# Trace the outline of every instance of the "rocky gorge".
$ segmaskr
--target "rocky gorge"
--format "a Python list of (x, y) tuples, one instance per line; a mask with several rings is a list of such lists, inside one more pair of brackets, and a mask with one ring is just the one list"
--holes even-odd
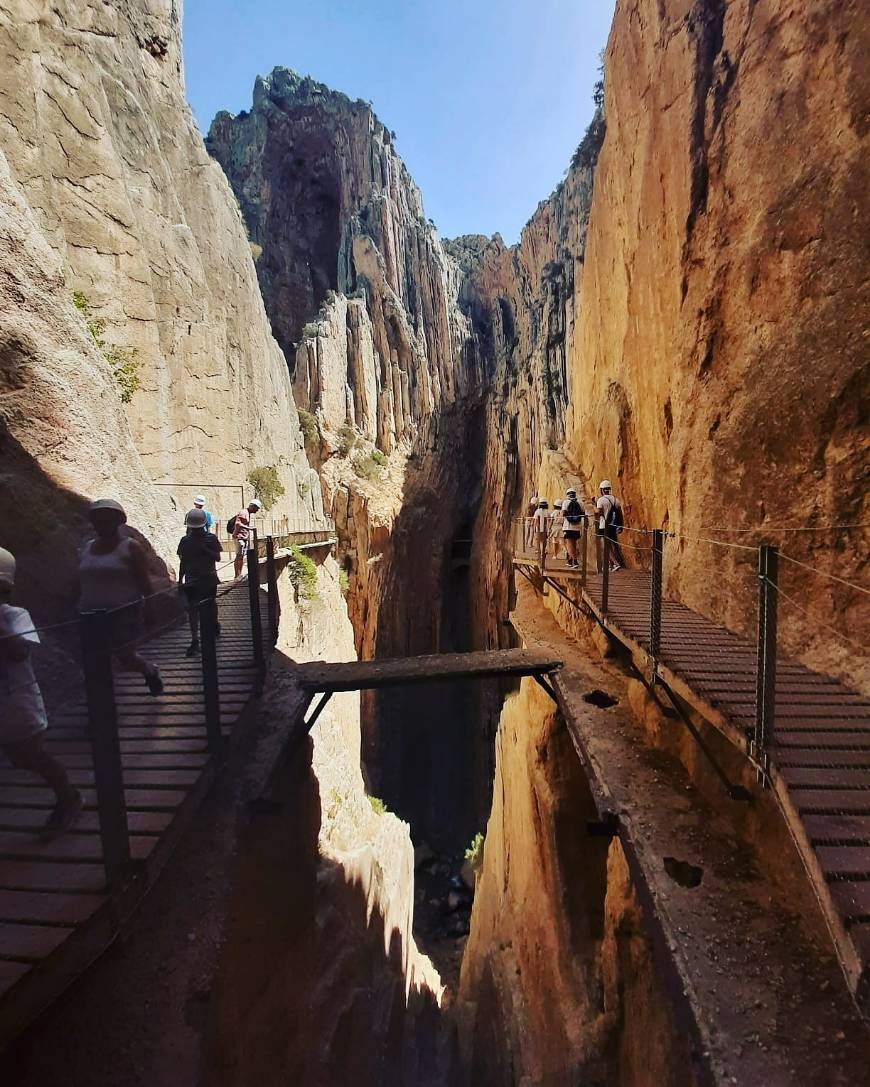
[[(441, 239), (396, 148), (397, 138), (367, 104), (281, 67), (256, 79), (250, 111), (217, 114), (203, 142), (185, 103), (177, 0), (58, 3), (0, 2), (0, 311), (1, 492), (12, 507), (34, 493), (76, 531), (69, 540), (24, 518), (3, 544), (26, 552), (23, 585), (46, 616), (58, 614), (88, 496), (121, 492), (158, 563), (172, 560), (170, 484), (182, 476), (238, 482), (253, 465), (275, 465), (287, 491), (277, 511), (305, 524), (334, 523), (339, 547), (318, 572), (319, 602), (286, 599), (279, 648), (289, 661), (494, 649), (518, 644), (512, 527), (532, 493), (555, 495), (572, 483), (588, 498), (600, 476), (611, 476), (633, 527), (667, 527), (666, 591), (739, 633), (753, 628), (756, 573), (746, 551), (700, 543), (714, 531), (737, 544), (787, 538), (794, 556), (851, 579), (866, 559), (866, 492), (861, 463), (867, 396), (863, 221), (866, 216), (867, 24), (854, 1), (619, 0), (604, 59), (604, 97), (558, 188), (536, 208), (516, 245), (477, 235)], [(343, 1082), (402, 1083), (707, 1083), (701, 1045), (672, 1006), (636, 876), (619, 844), (575, 832), (596, 819), (593, 800), (561, 715), (528, 680), (517, 691), (475, 682), (342, 696), (315, 729), (309, 766), (285, 771), (294, 802), (276, 829), (240, 835), (213, 972), (210, 1023), (195, 1040), (202, 1083)], [(867, 664), (824, 628), (866, 641), (867, 615), (853, 589), (794, 573), (801, 610), (782, 615), (784, 643), (814, 667), (865, 685)], [(142, 383), (127, 405), (72, 296), (84, 295), (115, 343), (135, 352)], [(446, 889), (475, 833), (484, 833), (469, 917), (465, 886), (449, 907)], [(550, 595), (546, 607), (582, 656), (599, 662), (595, 639)], [(288, 673), (274, 676), (264, 712), (276, 730), (287, 712)], [(816, 524), (859, 526), (839, 533), (787, 532)], [(59, 547), (64, 559), (44, 581), (38, 573)]]

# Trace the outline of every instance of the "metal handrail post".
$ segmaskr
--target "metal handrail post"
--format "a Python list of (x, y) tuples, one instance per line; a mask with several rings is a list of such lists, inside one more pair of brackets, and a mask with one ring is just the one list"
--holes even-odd
[(587, 581), (589, 521), (588, 515), (584, 514), (582, 526), (582, 543), (581, 566), (581, 587), (585, 589)]
[(259, 563), (257, 533), (252, 529), (247, 556), (248, 578), (252, 644), (254, 663), (261, 681), (265, 673), (265, 663), (262, 638), (262, 629), (259, 587)]
[(775, 695), (777, 664), (777, 611), (778, 549), (772, 545), (761, 545), (759, 549), (759, 599), (755, 725), (752, 746), (752, 755), (762, 774), (767, 777), (769, 770), (769, 758), (768, 749), (775, 725)]
[(217, 634), (216, 602), (208, 601), (201, 605), (200, 622), (201, 657), (207, 742), (209, 753), (220, 760), (223, 754), (223, 739), (221, 729), (221, 722), (216, 638)]
[(650, 621), (649, 640), (650, 644), (649, 653), (653, 677), (656, 673), (660, 652), (662, 606), (663, 552), (663, 545), (664, 533), (659, 529), (652, 532), (651, 568), (650, 589)]
[(605, 532), (602, 537), (602, 582), (601, 609), (602, 617), (606, 618), (608, 610), (609, 598), (609, 578), (610, 556), (610, 541)]
[(276, 644), (278, 636), (278, 596), (277, 573), (275, 558), (274, 538), (271, 534), (266, 541), (266, 561), (268, 596), (267, 600), (270, 636), (272, 647)]
[(110, 650), (110, 620), (105, 610), (82, 614), (81, 627), (84, 678), (102, 850), (108, 881), (113, 881), (123, 874), (131, 860), (128, 822)]

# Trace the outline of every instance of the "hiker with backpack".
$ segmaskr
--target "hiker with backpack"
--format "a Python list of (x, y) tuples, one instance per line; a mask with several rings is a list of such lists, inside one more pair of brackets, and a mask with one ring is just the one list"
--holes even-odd
[(578, 544), (586, 514), (578, 498), (576, 490), (572, 488), (567, 488), (565, 500), (562, 505), (563, 531), (566, 553), (566, 564), (573, 569), (579, 566), (578, 555)]
[(538, 495), (533, 495), (529, 501), (523, 523), (523, 551), (530, 551), (534, 549), (534, 539), (535, 535), (534, 526), (534, 519), (538, 506)]
[(619, 499), (611, 493), (612, 485), (610, 480), (604, 479), (599, 484), (600, 497), (596, 500), (596, 540), (597, 568), (599, 573), (603, 572), (604, 539), (608, 539), (610, 555), (610, 572), (615, 572), (625, 567), (625, 561), (617, 538), (622, 531), (624, 523), (622, 507)]
[(560, 501), (556, 501), (551, 516), (551, 530), (550, 534), (554, 541), (553, 548), (553, 554), (556, 559), (560, 558), (560, 547), (564, 552), (564, 520), (562, 507), (563, 503)]
[(189, 621), (192, 641), (185, 655), (189, 657), (195, 656), (200, 650), (199, 634), (200, 618), (200, 608), (210, 607), (214, 620), (215, 633), (219, 635), (220, 629), (217, 620), (217, 608), (216, 597), (219, 580), (216, 567), (221, 557), (221, 546), (216, 536), (208, 530), (205, 510), (195, 506), (185, 517), (186, 534), (179, 542), (177, 553), (180, 561), (178, 581), (179, 591), (184, 593), (187, 599)]
[(234, 543), (235, 550), (234, 569), (236, 579), (241, 576), (249, 547), (250, 533), (250, 518), (261, 509), (262, 503), (256, 497), (244, 508), (228, 521), (226, 528)]

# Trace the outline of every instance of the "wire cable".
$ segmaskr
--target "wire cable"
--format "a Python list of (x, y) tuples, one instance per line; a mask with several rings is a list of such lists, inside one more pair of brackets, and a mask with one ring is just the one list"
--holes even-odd
[(728, 548), (754, 552), (758, 551), (757, 546), (751, 546), (730, 541), (723, 541), (710, 538), (698, 537), (692, 537), (674, 532), (666, 532), (665, 535), (670, 538), (675, 538), (685, 540), (691, 542), (699, 542), (706, 543)]
[(864, 587), (835, 575), (819, 569), (779, 551), (779, 557), (818, 575), (829, 579), (855, 590), (870, 596), (870, 589)]
[(835, 635), (859, 650), (866, 656), (870, 652), (870, 648), (844, 634), (826, 622), (815, 617), (792, 597), (767, 577), (761, 579), (776, 590), (777, 594), (791, 604), (794, 608), (800, 612), (812, 623), (824, 627)]

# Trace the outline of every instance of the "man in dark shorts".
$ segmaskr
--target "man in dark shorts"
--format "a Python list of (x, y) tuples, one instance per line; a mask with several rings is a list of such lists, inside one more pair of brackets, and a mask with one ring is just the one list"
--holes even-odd
[(194, 508), (188, 512), (184, 521), (188, 532), (179, 542), (177, 553), (180, 561), (179, 574), (179, 591), (186, 595), (192, 641), (186, 653), (188, 657), (194, 656), (200, 651), (199, 631), (200, 609), (204, 607), (212, 608), (218, 634), (216, 595), (219, 582), (216, 566), (221, 557), (221, 546), (216, 536), (206, 530), (207, 519), (204, 509)]
[(579, 566), (578, 557), (578, 542), (581, 535), (583, 521), (586, 515), (575, 489), (569, 488), (566, 492), (566, 498), (562, 504), (563, 532), (567, 556), (566, 560), (568, 567), (575, 567)]

